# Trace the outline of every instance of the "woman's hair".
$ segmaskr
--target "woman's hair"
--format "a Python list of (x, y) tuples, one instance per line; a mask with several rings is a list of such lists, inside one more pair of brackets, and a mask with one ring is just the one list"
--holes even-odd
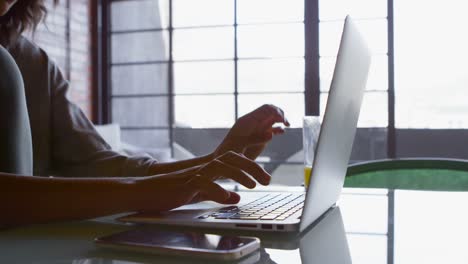
[[(45, 4), (45, 0), (18, 0), (14, 5), (4, 16), (0, 16), (0, 44), (7, 46), (13, 44), (16, 40), (24, 31), (29, 30), (34, 31), (39, 23), (45, 18), (47, 14), (47, 10)], [(53, 0), (54, 4), (58, 4), (58, 0)]]

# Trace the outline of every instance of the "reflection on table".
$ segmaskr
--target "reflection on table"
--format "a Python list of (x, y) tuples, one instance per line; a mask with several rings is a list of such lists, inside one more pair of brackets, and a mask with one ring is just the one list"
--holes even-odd
[[(465, 263), (468, 258), (466, 247), (468, 240), (468, 213), (465, 209), (468, 202), (468, 193), (460, 192), (394, 191), (375, 189), (345, 189), (337, 208), (333, 209), (320, 221), (300, 235), (283, 236), (276, 234), (250, 233), (262, 239), (262, 249), (236, 263), (425, 263)], [(93, 238), (135, 228), (135, 226), (120, 224), (106, 218), (96, 220), (32, 226), (10, 230), (0, 231), (0, 263), (107, 263), (118, 264), (141, 263), (207, 263), (207, 261), (163, 256), (97, 248), (93, 242)]]

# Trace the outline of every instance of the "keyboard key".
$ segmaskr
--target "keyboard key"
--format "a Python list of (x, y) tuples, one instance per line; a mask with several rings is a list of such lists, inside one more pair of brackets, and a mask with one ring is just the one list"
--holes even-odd
[(248, 209), (240, 211), (242, 212), (245, 213), (243, 212), (248, 213), (253, 213), (258, 211), (260, 210), (254, 209)]
[(271, 212), (268, 214), (266, 215), (273, 216), (277, 216), (281, 215), (281, 213)]
[(243, 216), (248, 216), (252, 214), (253, 213), (248, 213), (238, 212), (234, 215)]
[(211, 213), (209, 214), (202, 215), (197, 217), (199, 219), (206, 219), (210, 217), (211, 215)]
[(255, 217), (259, 217), (259, 218), (265, 215), (266, 214), (253, 214), (249, 216)]
[(232, 216), (236, 214), (237, 213), (231, 212), (233, 213), (221, 213), (214, 215), (215, 219), (227, 219)]
[(225, 207), (218, 210), (218, 212), (227, 212), (235, 210), (239, 210), (239, 207), (235, 206), (227, 206), (229, 207)]
[(228, 218), (231, 219), (242, 219), (240, 218), (245, 217), (247, 216), (243, 216), (236, 214)]
[(262, 220), (273, 220), (277, 217), (279, 216), (270, 216), (266, 215), (268, 216), (264, 216), (259, 219)]

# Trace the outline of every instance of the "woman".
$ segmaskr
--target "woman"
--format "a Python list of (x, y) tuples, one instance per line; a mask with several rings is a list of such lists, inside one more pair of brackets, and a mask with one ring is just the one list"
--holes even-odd
[[(254, 188), (257, 181), (264, 185), (269, 183), (271, 176), (253, 161), (261, 152), (273, 135), (283, 133), (283, 129), (272, 126), (276, 123), (289, 124), (280, 108), (270, 105), (265, 105), (239, 119), (213, 153), (202, 157), (170, 163), (160, 163), (148, 158), (127, 157), (114, 152), (95, 131), (92, 124), (78, 108), (65, 97), (69, 86), (57, 67), (49, 58), (46, 53), (21, 35), (27, 29), (33, 30), (46, 14), (43, 0), (0, 0), (0, 130), (0, 212), (0, 226), (5, 226), (75, 219), (82, 219), (130, 211), (154, 211), (169, 210), (188, 203), (210, 200), (225, 204), (234, 204), (240, 201), (239, 195), (225, 190), (213, 181), (221, 177), (230, 178), (250, 188)], [(55, 175), (59, 177), (37, 177)]]

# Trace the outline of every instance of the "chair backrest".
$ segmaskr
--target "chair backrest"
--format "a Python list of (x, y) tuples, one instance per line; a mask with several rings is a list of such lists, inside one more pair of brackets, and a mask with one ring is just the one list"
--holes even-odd
[(345, 183), (345, 187), (372, 188), (403, 189), (412, 190), (428, 190), (451, 191), (464, 191), (468, 190), (468, 160), (437, 158), (408, 158), (404, 159), (392, 159), (378, 160), (354, 164), (348, 167)]

